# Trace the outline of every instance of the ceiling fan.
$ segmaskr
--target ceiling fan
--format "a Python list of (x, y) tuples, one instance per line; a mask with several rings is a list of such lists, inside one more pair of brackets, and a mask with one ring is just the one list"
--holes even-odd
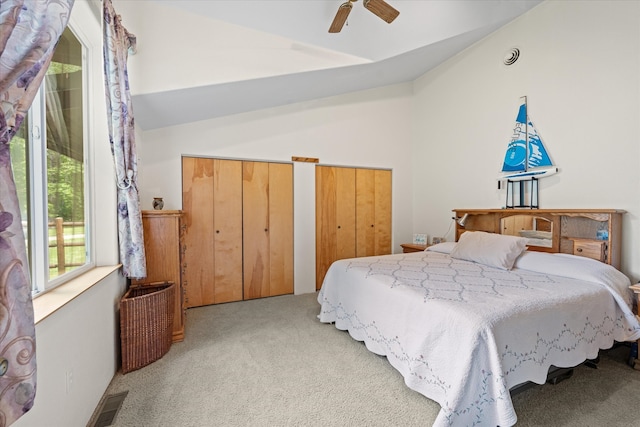
[[(399, 15), (399, 11), (391, 6), (383, 0), (363, 0), (364, 7), (388, 23), (390, 23)], [(352, 4), (359, 0), (349, 0), (342, 4), (341, 4), (329, 29), (329, 33), (336, 33), (340, 32), (345, 23), (352, 8)]]

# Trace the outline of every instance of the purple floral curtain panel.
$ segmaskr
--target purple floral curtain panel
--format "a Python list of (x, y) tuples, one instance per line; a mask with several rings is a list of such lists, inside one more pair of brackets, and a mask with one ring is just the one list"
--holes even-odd
[(135, 38), (122, 26), (120, 18), (115, 12), (111, 0), (103, 0), (103, 40), (104, 70), (110, 143), (114, 161), (118, 188), (117, 192), (120, 259), (123, 265), (123, 272), (126, 277), (135, 278), (146, 278), (146, 263), (144, 250), (143, 233), (137, 185), (137, 159), (134, 128), (134, 120), (127, 71), (128, 49), (135, 50)]
[(30, 278), (24, 235), (10, 156), (10, 142), (22, 123), (47, 70), (56, 44), (68, 21), (74, 0), (1, 0), (0, 5), (0, 426), (10, 425), (33, 406), (36, 388), (35, 330)]

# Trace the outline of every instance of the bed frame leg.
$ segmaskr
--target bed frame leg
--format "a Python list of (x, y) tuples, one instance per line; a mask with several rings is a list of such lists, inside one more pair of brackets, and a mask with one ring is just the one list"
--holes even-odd
[(590, 367), (588, 368), (598, 369), (598, 365), (600, 358), (598, 355), (595, 359), (588, 359), (584, 362), (585, 366)]
[(571, 378), (574, 372), (573, 368), (563, 368), (557, 370), (548, 378), (547, 383), (554, 385), (555, 385), (567, 379)]

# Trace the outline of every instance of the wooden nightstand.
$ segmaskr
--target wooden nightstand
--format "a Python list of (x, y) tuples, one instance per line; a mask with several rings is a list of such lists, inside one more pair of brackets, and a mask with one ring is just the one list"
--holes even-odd
[(403, 249), (403, 253), (407, 253), (424, 251), (428, 245), (417, 244), (409, 243), (405, 243), (400, 245)]

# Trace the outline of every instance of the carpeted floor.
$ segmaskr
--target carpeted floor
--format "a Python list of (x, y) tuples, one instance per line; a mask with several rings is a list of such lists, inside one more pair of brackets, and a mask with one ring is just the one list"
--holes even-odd
[[(187, 310), (186, 341), (174, 345), (162, 359), (140, 370), (115, 376), (105, 395), (129, 391), (113, 425), (118, 426), (424, 426), (432, 425), (439, 409), (439, 405), (405, 386), (403, 379), (384, 358), (369, 352), (366, 347), (332, 325), (320, 324), (316, 317), (319, 311), (316, 294), (290, 295), (197, 308)], [(640, 425), (636, 410), (640, 393), (640, 373), (627, 366), (628, 347), (621, 347), (602, 353), (598, 370), (579, 366), (572, 378), (557, 385), (536, 386), (515, 396), (513, 400), (518, 417), (517, 426), (625, 426)]]

